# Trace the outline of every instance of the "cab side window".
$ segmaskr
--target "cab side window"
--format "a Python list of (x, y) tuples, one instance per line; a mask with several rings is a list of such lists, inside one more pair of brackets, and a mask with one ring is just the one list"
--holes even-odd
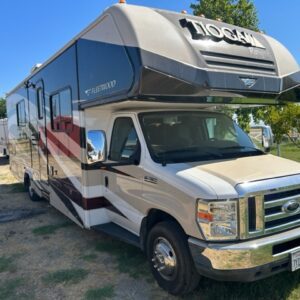
[(114, 125), (112, 135), (110, 151), (109, 158), (110, 160), (120, 162), (120, 161), (124, 162), (128, 161), (133, 160), (138, 163), (140, 159), (140, 145), (137, 134), (132, 119), (128, 117), (121, 117), (116, 119)]

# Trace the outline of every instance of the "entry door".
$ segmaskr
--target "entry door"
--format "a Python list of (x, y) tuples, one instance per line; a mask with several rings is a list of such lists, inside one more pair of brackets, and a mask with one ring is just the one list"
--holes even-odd
[(114, 121), (108, 159), (117, 166), (108, 168), (105, 172), (104, 185), (105, 183), (105, 197), (109, 200), (110, 205), (107, 209), (112, 210), (111, 217), (112, 221), (134, 232), (139, 233), (139, 224), (142, 216), (138, 209), (141, 203), (143, 175), (143, 171), (139, 164), (141, 156), (141, 148), (136, 128), (131, 117), (117, 117)]
[(47, 162), (47, 152), (46, 129), (45, 123), (46, 118), (45, 113), (45, 103), (44, 88), (43, 83), (41, 80), (36, 83), (34, 88), (33, 95), (34, 101), (31, 101), (32, 104), (30, 113), (33, 115), (31, 119), (31, 124), (32, 128), (31, 133), (32, 160), (33, 175), (33, 179), (43, 184), (47, 184), (48, 179)]

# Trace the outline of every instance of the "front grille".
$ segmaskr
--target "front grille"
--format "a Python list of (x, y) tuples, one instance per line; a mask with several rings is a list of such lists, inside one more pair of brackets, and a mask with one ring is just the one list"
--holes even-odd
[(270, 233), (282, 230), (296, 226), (300, 224), (300, 208), (294, 212), (288, 212), (283, 209), (284, 205), (292, 201), (300, 202), (300, 189), (296, 189), (292, 190), (281, 192), (269, 194), (264, 196), (264, 209), (265, 217), (264, 215), (265, 225), (265, 233)]
[(207, 51), (200, 51), (206, 62), (209, 67), (218, 68), (229, 70), (236, 70), (249, 73), (249, 72), (253, 73), (257, 73), (261, 74), (262, 73), (270, 75), (276, 75), (276, 67), (273, 61), (262, 59), (247, 57), (232, 55)]
[[(242, 239), (261, 236), (287, 230), (296, 227), (300, 227), (300, 188), (295, 186), (292, 188), (287, 188), (283, 191), (278, 191), (274, 190), (264, 194), (257, 193), (244, 198), (240, 202), (240, 235)], [(286, 209), (292, 205), (296, 205), (293, 211)], [(298, 203), (299, 207), (297, 208)]]

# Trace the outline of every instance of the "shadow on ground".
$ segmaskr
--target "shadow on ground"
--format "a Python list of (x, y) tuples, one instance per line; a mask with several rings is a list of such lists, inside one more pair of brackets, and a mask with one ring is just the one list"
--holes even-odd
[(20, 193), (25, 192), (25, 189), (23, 183), (12, 183), (10, 184), (0, 184), (0, 192), (1, 194), (12, 193)]
[(9, 163), (9, 159), (4, 156), (0, 156), (0, 166), (8, 165)]

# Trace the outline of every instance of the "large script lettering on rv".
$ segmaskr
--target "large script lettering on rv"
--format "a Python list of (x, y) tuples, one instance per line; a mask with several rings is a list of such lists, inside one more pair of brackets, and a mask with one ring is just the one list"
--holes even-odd
[(265, 49), (265, 47), (250, 33), (236, 29), (231, 29), (227, 27), (220, 27), (216, 25), (209, 23), (205, 24), (204, 22), (197, 21), (190, 19), (181, 19), (180, 22), (182, 27), (188, 28), (192, 36), (192, 38), (196, 40), (209, 38), (218, 41), (224, 40), (229, 43), (239, 44), (242, 45), (252, 47)]

